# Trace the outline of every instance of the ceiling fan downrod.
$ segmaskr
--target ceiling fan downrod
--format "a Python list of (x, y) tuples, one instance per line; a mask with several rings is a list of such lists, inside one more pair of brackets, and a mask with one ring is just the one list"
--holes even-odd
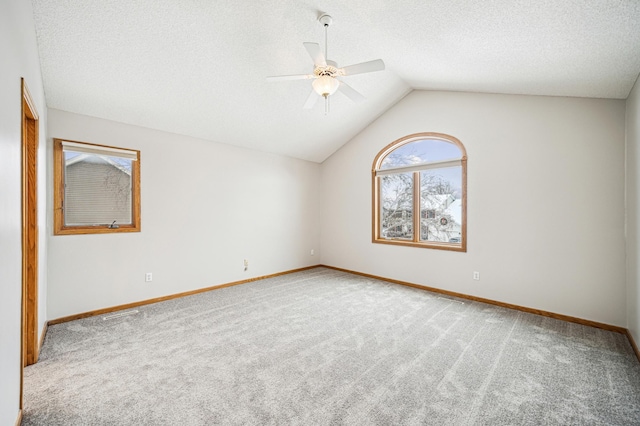
[(319, 22), (324, 26), (325, 34), (325, 59), (328, 59), (328, 28), (331, 24), (333, 20), (331, 16), (327, 14), (322, 14), (318, 19)]
[[(329, 14), (324, 14), (319, 17), (318, 21), (323, 25), (325, 34), (325, 60), (328, 60), (328, 28), (332, 22), (332, 18)], [(325, 116), (330, 112), (330, 103), (328, 94), (322, 95), (325, 99)]]

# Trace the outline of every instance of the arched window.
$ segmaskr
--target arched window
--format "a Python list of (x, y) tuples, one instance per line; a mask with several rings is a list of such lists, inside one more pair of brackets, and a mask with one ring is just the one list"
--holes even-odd
[(373, 183), (373, 242), (459, 251), (466, 251), (466, 150), (460, 141), (452, 136), (436, 133), (418, 133), (401, 138), (384, 148), (375, 158), (372, 171)]

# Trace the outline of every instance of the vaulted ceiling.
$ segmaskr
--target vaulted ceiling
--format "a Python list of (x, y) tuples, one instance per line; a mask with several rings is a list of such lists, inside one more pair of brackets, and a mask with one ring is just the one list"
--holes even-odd
[[(269, 1), (241, 0), (100, 0), (32, 0), (45, 92), (48, 107), (299, 158), (320, 163), (413, 89), (609, 98), (626, 99), (640, 71), (640, 0), (397, 0), (291, 0)], [(311, 89), (311, 80), (266, 82), (267, 75), (312, 73), (313, 64), (302, 42), (318, 42), (324, 50), (324, 29), (317, 19), (324, 11), (334, 18), (329, 30), (329, 57), (341, 66), (382, 58), (387, 66), (385, 71), (344, 77), (351, 86), (368, 98), (363, 104), (356, 104), (338, 92), (331, 97), (331, 112), (325, 115), (322, 101), (310, 110), (301, 109)]]

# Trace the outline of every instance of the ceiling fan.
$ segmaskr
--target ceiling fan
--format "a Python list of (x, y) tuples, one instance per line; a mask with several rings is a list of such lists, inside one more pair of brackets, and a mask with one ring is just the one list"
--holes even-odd
[(332, 22), (332, 17), (327, 14), (322, 14), (318, 20), (324, 27), (325, 31), (325, 52), (323, 53), (318, 43), (304, 42), (303, 44), (313, 61), (314, 65), (313, 74), (306, 74), (273, 76), (267, 77), (267, 81), (280, 81), (306, 79), (313, 79), (312, 86), (313, 89), (304, 104), (303, 108), (310, 109), (316, 104), (319, 96), (325, 97), (325, 114), (329, 112), (329, 97), (338, 90), (353, 101), (359, 103), (365, 100), (365, 97), (343, 81), (342, 77), (371, 72), (385, 70), (385, 65), (381, 59), (360, 63), (339, 68), (336, 62), (328, 60), (327, 31)]

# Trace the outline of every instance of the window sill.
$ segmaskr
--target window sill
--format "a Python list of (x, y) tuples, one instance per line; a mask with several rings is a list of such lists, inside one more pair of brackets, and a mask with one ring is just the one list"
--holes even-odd
[(377, 239), (373, 238), (372, 243), (393, 245), (413, 247), (460, 252), (466, 252), (466, 245), (462, 243), (448, 243), (426, 242), (418, 242), (399, 239)]
[(140, 227), (136, 227), (132, 225), (122, 225), (118, 228), (110, 228), (107, 226), (102, 225), (100, 226), (78, 227), (65, 227), (58, 229), (54, 229), (54, 235), (69, 235), (92, 234), (102, 234), (123, 233), (140, 232)]

